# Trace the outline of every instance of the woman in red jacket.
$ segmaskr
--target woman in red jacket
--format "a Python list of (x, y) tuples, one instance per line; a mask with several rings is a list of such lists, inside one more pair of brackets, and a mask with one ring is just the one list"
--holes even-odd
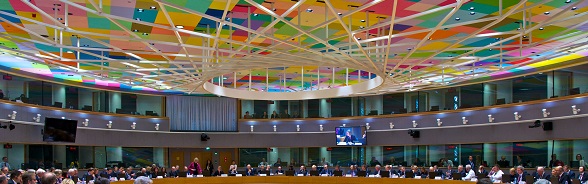
[(193, 162), (192, 162), (188, 168), (192, 175), (197, 175), (202, 173), (202, 170), (199, 163), (199, 159), (196, 157)]

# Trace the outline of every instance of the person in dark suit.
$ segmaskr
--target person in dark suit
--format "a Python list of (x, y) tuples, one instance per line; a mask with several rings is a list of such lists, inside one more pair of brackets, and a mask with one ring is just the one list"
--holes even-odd
[(344, 141), (345, 142), (348, 144), (354, 144), (352, 143), (358, 139), (353, 135), (352, 135), (350, 130), (348, 130), (347, 132), (346, 130), (346, 135)]
[(582, 166), (580, 166), (579, 169), (578, 180), (582, 183), (586, 183), (588, 180), (588, 173), (585, 172), (585, 168)]
[(524, 172), (524, 167), (522, 166), (517, 166), (516, 171), (515, 177), (515, 181), (513, 181), (517, 184), (525, 181), (525, 179), (527, 174), (525, 173)]
[(553, 167), (552, 173), (552, 177), (554, 176), (558, 177), (558, 180), (560, 184), (571, 184), (571, 181), (568, 175), (564, 173), (564, 170), (562, 166), (558, 166), (554, 168)]
[(346, 174), (348, 174), (352, 176), (353, 177), (357, 176), (357, 168), (356, 170), (355, 165), (351, 165), (349, 170), (348, 170)]
[(464, 169), (463, 165), (459, 165), (457, 170), (456, 173), (460, 173), (462, 178), (464, 178), (466, 175), (467, 174)]
[(220, 165), (216, 168), (218, 169), (211, 175), (214, 176), (222, 176), (220, 175), (225, 174), (222, 170), (222, 169)]
[(290, 118), (290, 114), (289, 114), (287, 109), (285, 110), (284, 111), (282, 114), (280, 114), (281, 119), (282, 118)]
[(369, 177), (368, 176), (371, 172), (368, 168), (367, 170), (367, 165), (365, 164), (363, 164), (360, 169), (359, 171), (365, 171), (366, 174), (365, 177)]
[(380, 175), (381, 170), (381, 166), (380, 165), (376, 165), (374, 168), (374, 171), (371, 173), (369, 174), (376, 175)]
[(476, 172), (479, 174), (484, 174), (486, 177), (489, 173), (489, 172), (485, 170), (485, 167), (481, 165), (480, 167), (479, 165), (479, 170)]
[(444, 172), (445, 179), (453, 179), (452, 176), (452, 174), (456, 172), (455, 170), (452, 170), (452, 166), (450, 165), (447, 166), (447, 170), (448, 171)]
[(537, 169), (535, 173), (533, 173), (534, 180), (536, 181), (540, 179), (545, 179), (549, 181), (550, 181), (551, 177), (551, 175), (547, 173), (545, 173), (544, 168), (545, 167), (537, 167)]
[(253, 169), (249, 163), (246, 167), (245, 171), (245, 175), (248, 176), (255, 176), (257, 172), (256, 172), (254, 168)]
[(323, 168), (320, 173), (320, 175), (324, 175), (322, 174), (329, 176), (333, 175), (332, 174), (332, 172), (330, 169), (329, 171), (328, 164), (325, 164), (323, 167)]
[(468, 162), (467, 160), (466, 165), (470, 165), (471, 167), (475, 169), (475, 160), (474, 162), (473, 157), (471, 154), (468, 158)]
[(564, 165), (562, 161), (558, 160), (556, 154), (553, 154), (552, 153), (551, 158), (549, 165), (550, 168), (554, 168), (558, 166), (562, 166)]
[[(402, 177), (401, 178), (406, 176), (406, 168), (403, 166), (401, 166), (397, 172), (396, 175), (397, 173), (398, 177)], [(391, 171), (391, 166), (389, 165), (387, 166), (386, 167), (387, 170), (390, 168)]]
[(303, 174), (301, 175), (306, 176), (308, 175), (308, 171), (306, 169), (304, 165), (301, 165), (300, 168), (301, 169), (296, 172), (296, 175)]
[(433, 168), (433, 172), (437, 174), (436, 175), (442, 178), (446, 177), (444, 176), (444, 172), (440, 169), (439, 170), (437, 165), (434, 165)]
[(563, 167), (565, 174), (569, 176), (570, 180), (571, 179), (577, 178), (575, 176), (575, 173), (574, 172), (570, 170), (568, 165), (564, 165)]
[(268, 119), (268, 116), (267, 112), (264, 111), (261, 117), (259, 118), (264, 119)]
[(212, 161), (209, 159), (208, 158), (206, 165), (204, 169), (206, 171), (208, 171), (212, 174), (214, 170), (214, 167)]
[(173, 167), (172, 165), (171, 170), (168, 174), (168, 176), (172, 178), (176, 178), (179, 177), (179, 173), (177, 168), (174, 166)]
[(281, 166), (278, 166), (278, 168), (275, 172), (276, 175), (280, 174), (284, 174), (285, 171), (283, 170)]
[(22, 183), (22, 173), (20, 172), (21, 171), (15, 170), (11, 172), (10, 176), (10, 180), (8, 180), (8, 184), (18, 184)]
[(273, 112), (271, 115), (271, 119), (276, 119), (281, 117), (276, 113), (278, 112), (274, 111)]

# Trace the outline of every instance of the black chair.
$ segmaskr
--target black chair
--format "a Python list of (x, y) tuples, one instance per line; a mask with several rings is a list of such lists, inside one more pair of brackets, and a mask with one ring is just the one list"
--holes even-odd
[(84, 108), (83, 106), (82, 110), (87, 111), (92, 111), (92, 106), (84, 105)]
[(63, 108), (63, 103), (61, 102), (54, 102), (53, 107), (62, 108)]
[(439, 106), (431, 106), (430, 111), (439, 111)]
[(506, 103), (506, 102), (505, 98), (500, 98), (502, 99), (497, 99), (496, 101), (496, 105), (501, 105)]

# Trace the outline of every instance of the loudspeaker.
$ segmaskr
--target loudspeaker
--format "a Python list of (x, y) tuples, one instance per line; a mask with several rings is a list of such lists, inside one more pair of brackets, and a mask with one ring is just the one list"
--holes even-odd
[(207, 134), (203, 133), (201, 135), (201, 141), (206, 141), (210, 139), (210, 138)]
[(552, 131), (553, 129), (553, 123), (551, 122), (543, 122), (543, 126), (542, 127), (544, 131)]
[(413, 130), (409, 129), (408, 132), (408, 134), (414, 138), (419, 138), (420, 136), (420, 131), (418, 130)]

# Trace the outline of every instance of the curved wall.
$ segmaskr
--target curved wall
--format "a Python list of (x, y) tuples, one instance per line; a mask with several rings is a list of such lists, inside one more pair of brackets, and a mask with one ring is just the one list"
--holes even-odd
[[(364, 125), (369, 121), (371, 128), (368, 134), (368, 146), (390, 145), (439, 144), (457, 143), (508, 142), (543, 140), (579, 139), (588, 137), (585, 131), (588, 125), (584, 122), (588, 120), (588, 114), (581, 113), (573, 115), (571, 105), (576, 105), (578, 109), (588, 108), (586, 95), (567, 98), (562, 98), (557, 101), (545, 101), (529, 104), (509, 106), (452, 112), (442, 112), (424, 115), (412, 114), (393, 116), (385, 118), (339, 119), (335, 120), (317, 119), (270, 121), (244, 121), (238, 123), (239, 132), (213, 132), (207, 133), (212, 138), (206, 142), (200, 141), (200, 132), (170, 132), (166, 129), (155, 131), (150, 130), (153, 121), (162, 121), (162, 128), (169, 127), (165, 119), (145, 118), (136, 118), (138, 125), (136, 130), (129, 130), (130, 123), (113, 124), (113, 129), (105, 129), (104, 118), (122, 118), (117, 120), (124, 121), (126, 117), (102, 117), (98, 115), (91, 115), (90, 127), (79, 127), (77, 139), (75, 145), (124, 146), (143, 147), (201, 147), (224, 148), (247, 147), (317, 147), (334, 146), (334, 128), (344, 123), (348, 126)], [(42, 124), (28, 122), (14, 122), (20, 123), (14, 131), (0, 130), (0, 139), (7, 142), (24, 143), (42, 143), (41, 134)], [(527, 127), (537, 119), (544, 121), (554, 121), (554, 131), (544, 131), (540, 128), (531, 129)], [(21, 107), (24, 112), (19, 114), (18, 120), (32, 120), (33, 115), (37, 113), (29, 107)], [(408, 128), (421, 130), (421, 138), (414, 139), (406, 133)], [(8, 114), (15, 105), (1, 104), (0, 113)], [(547, 118), (543, 118), (542, 111), (543, 107), (552, 114)], [(513, 112), (518, 112), (522, 117), (520, 121), (514, 121)], [(495, 119), (493, 123), (488, 123), (488, 114), (492, 114)], [(463, 125), (461, 119), (464, 115), (469, 121), (468, 125)], [(436, 119), (441, 118), (443, 126), (437, 128)], [(419, 124), (417, 128), (412, 128), (412, 119)], [(297, 123), (301, 125), (301, 132), (295, 132)], [(319, 132), (319, 124), (323, 124), (324, 132)], [(395, 123), (394, 129), (389, 128), (390, 121)], [(273, 124), (277, 125), (277, 132), (273, 132)], [(254, 125), (254, 132), (250, 132), (250, 125)], [(74, 118), (82, 115), (77, 115), (69, 114)], [(41, 111), (40, 107), (35, 111)]]

